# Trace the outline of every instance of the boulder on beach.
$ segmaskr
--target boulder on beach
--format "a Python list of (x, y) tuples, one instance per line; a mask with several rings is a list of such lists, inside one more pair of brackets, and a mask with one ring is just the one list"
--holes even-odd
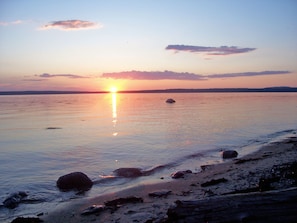
[(190, 170), (186, 170), (184, 171), (178, 171), (171, 174), (171, 176), (174, 180), (175, 179), (183, 178), (185, 174), (192, 173), (192, 171)]
[(166, 103), (175, 103), (176, 101), (174, 99), (170, 98), (166, 100)]
[(87, 175), (81, 172), (72, 172), (72, 173), (65, 175), (61, 176), (57, 181), (57, 187), (61, 190), (88, 190), (92, 187), (93, 183)]
[(120, 168), (118, 169), (117, 169), (113, 171), (116, 176), (120, 177), (133, 178), (142, 176), (143, 174), (140, 168)]
[(227, 151), (223, 151), (222, 155), (223, 159), (227, 159), (234, 158), (238, 156), (238, 152), (234, 150), (225, 150)]

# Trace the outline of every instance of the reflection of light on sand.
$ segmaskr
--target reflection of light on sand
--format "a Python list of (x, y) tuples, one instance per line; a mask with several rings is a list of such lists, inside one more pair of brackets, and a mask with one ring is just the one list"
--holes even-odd
[[(112, 93), (112, 115), (113, 121), (112, 119), (114, 129), (116, 127), (117, 119), (117, 95), (114, 91), (114, 93)], [(116, 132), (115, 132), (111, 135), (116, 136), (119, 134)]]

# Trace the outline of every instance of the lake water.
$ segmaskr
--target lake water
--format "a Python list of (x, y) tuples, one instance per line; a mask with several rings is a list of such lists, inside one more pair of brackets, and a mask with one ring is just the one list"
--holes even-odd
[[(0, 221), (8, 222), (16, 216), (27, 216), (49, 211), (58, 204), (88, 197), (96, 196), (142, 183), (151, 183), (170, 180), (170, 173), (179, 170), (190, 169), (195, 172), (200, 171), (200, 165), (223, 162), (220, 156), (220, 151), (226, 149), (236, 149), (240, 156), (254, 151), (264, 144), (283, 138), (296, 133), (297, 125), (297, 93), (190, 93), (120, 94), (111, 93), (107, 94), (38, 95), (0, 96), (0, 199), (1, 203), (9, 194), (19, 191), (26, 191), (34, 202), (22, 204), (12, 210), (0, 206)], [(56, 181), (60, 176), (75, 171), (85, 172), (91, 179), (100, 182), (84, 195), (77, 195), (73, 192), (60, 192), (56, 187)], [(152, 175), (135, 179), (102, 180), (107, 176), (112, 175), (113, 170), (123, 167), (135, 167), (148, 170), (161, 165), (168, 167)], [(173, 104), (165, 103), (167, 98), (174, 98), (177, 102)]]

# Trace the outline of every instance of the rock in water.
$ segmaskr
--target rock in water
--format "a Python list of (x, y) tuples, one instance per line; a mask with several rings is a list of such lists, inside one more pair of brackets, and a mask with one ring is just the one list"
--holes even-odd
[(87, 175), (81, 172), (74, 172), (60, 177), (57, 181), (57, 187), (62, 190), (74, 190), (72, 189), (81, 190), (88, 190), (92, 187), (93, 183)]
[(28, 196), (25, 192), (20, 191), (20, 192), (15, 193), (11, 195), (3, 201), (3, 205), (8, 208), (12, 209), (18, 206), (18, 205), (23, 199), (24, 198)]
[(225, 150), (227, 151), (223, 151), (222, 155), (223, 159), (225, 159), (234, 158), (238, 156), (238, 152), (234, 150)]
[(142, 176), (143, 174), (141, 170), (142, 169), (136, 168), (120, 168), (113, 171), (114, 172), (116, 176), (129, 178), (133, 178)]
[(175, 103), (176, 101), (174, 99), (170, 98), (166, 100), (166, 103)]

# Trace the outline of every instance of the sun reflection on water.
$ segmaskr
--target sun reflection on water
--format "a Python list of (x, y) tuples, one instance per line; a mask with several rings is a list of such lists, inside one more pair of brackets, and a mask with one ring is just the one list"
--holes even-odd
[[(112, 121), (114, 129), (115, 131), (117, 120), (117, 93), (115, 92), (110, 93), (113, 95), (111, 95), (112, 97)], [(115, 136), (119, 135), (118, 134), (118, 132), (114, 131), (112, 135)]]

